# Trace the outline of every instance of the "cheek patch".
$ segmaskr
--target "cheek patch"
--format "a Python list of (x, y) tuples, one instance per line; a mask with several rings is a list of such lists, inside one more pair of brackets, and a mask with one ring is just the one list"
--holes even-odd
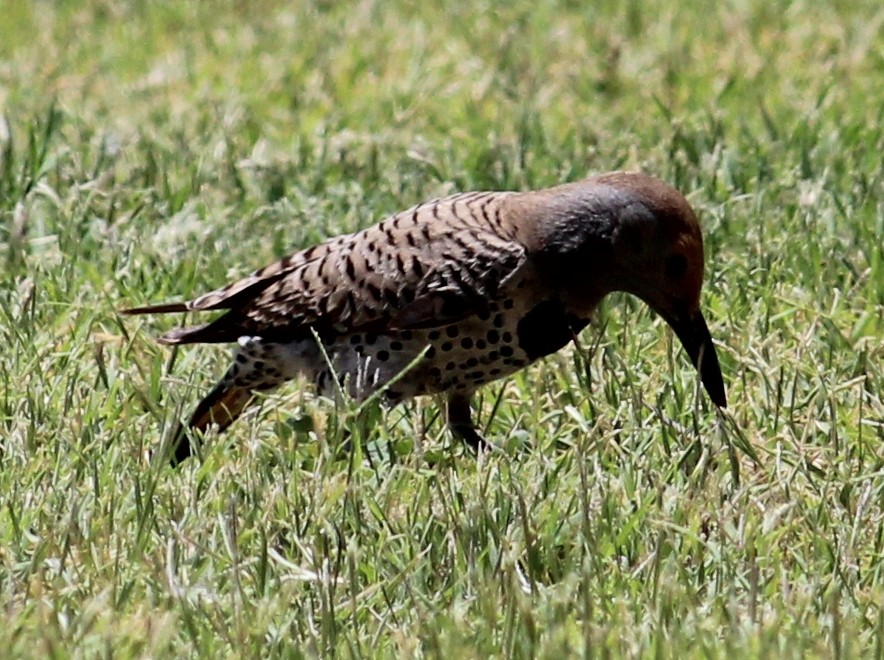
[(686, 257), (683, 254), (677, 253), (672, 255), (666, 260), (665, 269), (666, 277), (670, 280), (679, 280), (685, 275), (688, 269), (688, 262)]
[[(702, 240), (688, 234), (683, 234), (676, 242), (676, 252), (670, 259), (680, 256), (684, 263), (684, 271), (681, 276), (680, 289), (691, 297), (698, 299), (703, 280), (704, 258)], [(668, 260), (665, 265), (666, 270), (668, 275), (670, 268), (682, 268), (680, 263), (672, 263)]]

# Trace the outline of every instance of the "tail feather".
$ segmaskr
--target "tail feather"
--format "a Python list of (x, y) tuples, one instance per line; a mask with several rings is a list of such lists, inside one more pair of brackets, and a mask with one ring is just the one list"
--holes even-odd
[(124, 309), (119, 311), (119, 314), (128, 315), (163, 314), (168, 313), (185, 312), (191, 310), (188, 302), (179, 302), (177, 303), (169, 303), (139, 307)]
[(171, 462), (176, 465), (193, 455), (195, 438), (193, 432), (198, 431), (203, 434), (211, 425), (216, 425), (219, 431), (223, 431), (238, 418), (253, 399), (252, 390), (222, 381), (200, 402), (186, 425), (179, 425), (173, 434), (171, 442), (172, 457)]
[[(211, 337), (207, 337), (205, 332), (212, 324), (208, 323), (197, 326), (177, 328), (167, 332), (160, 337), (157, 341), (162, 344), (169, 345), (176, 345), (192, 343), (221, 343)], [(225, 338), (223, 341), (230, 341)]]
[(241, 336), (249, 334), (250, 330), (239, 318), (231, 312), (230, 312), (208, 323), (195, 326), (177, 328), (167, 332), (158, 339), (161, 344), (174, 345), (198, 343), (228, 343), (235, 342)]
[[(159, 343), (167, 345), (175, 345), (195, 343), (224, 343), (235, 341), (241, 334), (235, 324), (227, 322), (229, 314), (221, 317), (212, 322), (190, 327), (180, 327), (167, 332), (158, 339)], [(193, 310), (192, 303), (182, 302), (131, 308), (120, 310), (119, 313), (123, 315), (136, 315), (159, 314), (187, 312)]]

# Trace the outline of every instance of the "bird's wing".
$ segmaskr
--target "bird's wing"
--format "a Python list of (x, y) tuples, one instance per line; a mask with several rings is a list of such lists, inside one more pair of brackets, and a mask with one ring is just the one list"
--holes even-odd
[(526, 262), (525, 248), (509, 234), (501, 209), (504, 199), (513, 193), (465, 193), (421, 204), (362, 231), (337, 238), (289, 256), (234, 283), (189, 302), (126, 310), (133, 314), (226, 309), (227, 313), (203, 326), (173, 330), (162, 337), (164, 343), (231, 342), (242, 336), (293, 339), (312, 329), (337, 333), (368, 329), (403, 329), (432, 327), (454, 322), (485, 307), (502, 287)]

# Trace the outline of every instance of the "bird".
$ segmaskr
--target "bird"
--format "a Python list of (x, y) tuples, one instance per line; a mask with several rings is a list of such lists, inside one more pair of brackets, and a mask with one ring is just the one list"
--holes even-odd
[(223, 432), (255, 399), (256, 393), (269, 391), (302, 375), (323, 395), (334, 397), (343, 393), (359, 401), (376, 394), (391, 405), (421, 395), (443, 395), (447, 425), (453, 435), (477, 452), (489, 446), (472, 421), (471, 398), (478, 387), (507, 376), (568, 345), (589, 322), (595, 309), (608, 293), (625, 292), (641, 299), (671, 327), (695, 367), (711, 401), (722, 409), (728, 404), (716, 349), (699, 303), (704, 274), (703, 238), (697, 215), (683, 195), (666, 182), (641, 172), (614, 171), (536, 191), (481, 191), (460, 193), (421, 203), (360, 231), (336, 237), (291, 254), (239, 280), (191, 300), (121, 310), (128, 315), (223, 311), (213, 321), (166, 332), (157, 341), (167, 345), (237, 343), (230, 368), (172, 435), (170, 460), (176, 465), (194, 454), (203, 435), (212, 426)]

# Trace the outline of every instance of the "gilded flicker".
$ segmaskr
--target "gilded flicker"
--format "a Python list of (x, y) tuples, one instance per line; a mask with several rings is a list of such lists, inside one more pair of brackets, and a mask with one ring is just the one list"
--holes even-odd
[(221, 316), (203, 325), (172, 330), (158, 339), (163, 344), (238, 343), (233, 363), (223, 378), (199, 404), (187, 424), (175, 434), (174, 462), (191, 456), (193, 433), (215, 425), (222, 431), (240, 416), (257, 391), (268, 391), (302, 374), (327, 396), (342, 388), (360, 400), (381, 389), (388, 403), (437, 392), (447, 397), (447, 423), (454, 434), (476, 449), (485, 443), (471, 420), (470, 399), (477, 387), (508, 375), (565, 346), (586, 326), (594, 309), (609, 292), (624, 291), (639, 297), (670, 325), (688, 353), (713, 403), (726, 406), (725, 389), (715, 348), (699, 305), (704, 265), (702, 234), (695, 214), (685, 197), (664, 182), (640, 173), (614, 172), (534, 192), (468, 192), (422, 203), (357, 233), (339, 236), (286, 257), (234, 283), (190, 301), (125, 310), (129, 314), (226, 310)]

